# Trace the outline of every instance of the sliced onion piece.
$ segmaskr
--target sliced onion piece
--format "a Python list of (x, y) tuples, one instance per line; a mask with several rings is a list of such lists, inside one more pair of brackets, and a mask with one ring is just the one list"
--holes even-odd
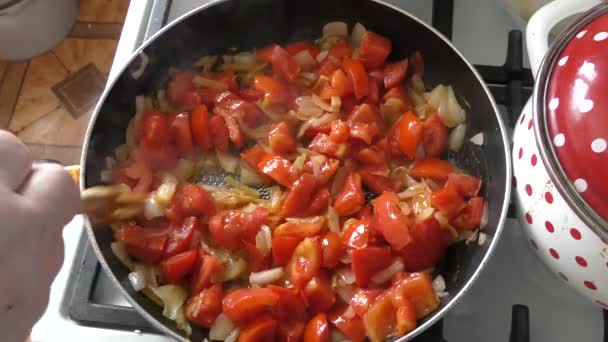
[(312, 98), (313, 103), (325, 111), (330, 112), (332, 111), (332, 109), (331, 105), (322, 100), (319, 96), (313, 93)]
[(230, 176), (228, 176), (224, 178), (227, 184), (227, 185), (235, 189), (242, 191), (243, 194), (250, 197), (255, 198), (259, 198), (259, 194), (255, 189), (245, 185), (237, 180)]
[(417, 222), (421, 222), (424, 221), (432, 216), (433, 216), (435, 210), (433, 207), (429, 206), (421, 210), (416, 216), (416, 220)]
[(241, 257), (234, 262), (228, 264), (230, 265), (226, 265), (226, 271), (218, 275), (218, 278), (216, 282), (224, 282), (238, 278), (242, 273), (246, 271), (247, 263)]
[(238, 64), (247, 65), (251, 65), (256, 63), (256, 55), (250, 52), (242, 52), (232, 56), (232, 59), (233, 63)]
[(131, 258), (126, 249), (126, 247), (123, 242), (116, 241), (111, 243), (111, 249), (113, 253), (123, 265), (130, 269), (133, 269), (133, 262)]
[(470, 139), (471, 142), (476, 145), (481, 146), (483, 145), (484, 141), (484, 137), (482, 132), (481, 132), (479, 133), (478, 133), (472, 137)]
[(440, 293), (445, 291), (446, 287), (445, 280), (442, 275), (439, 275), (434, 279), (432, 284), (435, 291), (435, 293)]
[(479, 246), (483, 246), (485, 243), (487, 239), (487, 234), (482, 232), (480, 232), (479, 235), (478, 244)]
[(223, 82), (218, 81), (203, 77), (199, 75), (195, 75), (193, 79), (193, 84), (198, 87), (204, 87), (215, 90), (225, 90), (227, 85)]
[(354, 26), (351, 33), (351, 41), (354, 47), (359, 47), (364, 34), (368, 31), (366, 29), (361, 23), (357, 22)]
[(412, 90), (413, 90), (419, 93), (424, 93), (426, 90), (424, 82), (421, 77), (417, 74), (413, 74), (411, 80)]
[(281, 279), (285, 274), (283, 267), (278, 267), (271, 269), (253, 273), (250, 274), (249, 281), (251, 285), (256, 285), (261, 286), (274, 283)]
[(272, 245), (272, 237), (271, 232), (269, 226), (264, 224), (260, 227), (260, 231), (256, 235), (255, 239), (256, 247), (260, 253), (264, 256), (268, 256), (270, 253)]
[(344, 302), (349, 303), (352, 298), (354, 297), (355, 293), (355, 289), (356, 289), (354, 285), (344, 285), (346, 286), (336, 287), (336, 292), (339, 298), (343, 300)]
[(240, 163), (240, 182), (245, 185), (250, 186), (255, 186), (263, 184), (264, 182), (257, 172), (250, 167), (247, 163), (241, 160)]
[(295, 62), (305, 70), (310, 70), (310, 69), (315, 67), (317, 63), (317, 62), (313, 57), (308, 50), (305, 49), (297, 53), (293, 56)]
[(324, 25), (323, 28), (322, 33), (323, 31), (322, 37), (337, 36), (347, 36), (348, 34), (348, 28), (347, 23), (339, 21), (334, 21), (336, 22), (330, 22)]
[(163, 316), (169, 319), (174, 320), (176, 319), (179, 311), (182, 310), (182, 306), (187, 298), (188, 296), (188, 291), (181, 287), (176, 285), (166, 285), (151, 289), (153, 293), (162, 300), (163, 304)]
[(404, 270), (404, 265), (402, 259), (396, 259), (393, 263), (383, 270), (380, 271), (374, 275), (371, 279), (371, 283), (378, 286), (383, 284), (390, 280), (393, 275)]
[(106, 170), (102, 170), (100, 173), (100, 178), (102, 182), (108, 184), (112, 182), (113, 174), (110, 168)]
[(149, 58), (147, 54), (145, 52), (141, 51), (139, 55), (141, 59), (141, 61), (137, 69), (132, 72), (131, 73), (132, 78), (136, 80), (138, 80), (143, 74), (149, 62)]
[(323, 164), (327, 161), (327, 157), (323, 155), (315, 155), (310, 157), (311, 162), (313, 170), (313, 174), (315, 177), (319, 177), (321, 173), (321, 168)]
[(262, 125), (255, 128), (252, 128), (247, 125), (240, 116), (236, 118), (241, 130), (244, 134), (246, 136), (254, 140), (263, 139), (267, 137), (271, 128), (270, 124), (266, 125)]
[(228, 152), (224, 152), (222, 151), (216, 150), (216, 155), (220, 165), (225, 171), (231, 173), (235, 173), (239, 164), (240, 159), (236, 156)]
[(158, 202), (154, 195), (154, 192), (147, 197), (147, 198), (144, 205), (144, 215), (147, 220), (150, 220), (157, 217), (163, 216), (165, 207)]
[(457, 126), (457, 127), (453, 129), (448, 138), (448, 146), (451, 151), (456, 152), (460, 151), (464, 143), (465, 136), (466, 132), (466, 124), (461, 124)]
[(146, 288), (146, 282), (145, 275), (135, 271), (129, 273), (128, 276), (129, 281), (135, 291), (140, 291)]
[(337, 113), (327, 113), (315, 119), (311, 122), (311, 126), (314, 127), (318, 127), (328, 123), (334, 120), (338, 119), (338, 117)]
[(338, 269), (334, 272), (334, 279), (335, 286), (339, 287), (343, 287), (347, 285), (351, 285), (355, 283), (356, 279), (351, 267), (346, 266)]
[(354, 318), (356, 313), (351, 305), (348, 305), (347, 309), (343, 312), (343, 315), (346, 319), (350, 319)]
[(236, 329), (236, 324), (227, 316), (223, 313), (220, 313), (211, 327), (209, 333), (209, 338), (213, 340), (223, 341)]
[(327, 210), (327, 222), (329, 230), (335, 233), (340, 234), (340, 219), (337, 213), (333, 207), (334, 206), (329, 206)]
[(329, 52), (329, 50), (323, 50), (317, 55), (316, 60), (319, 64), (320, 63), (328, 56)]
[(232, 331), (232, 333), (223, 341), (226, 342), (236, 342), (238, 339), (240, 332), (239, 328), (237, 328)]
[(479, 229), (482, 230), (487, 226), (489, 218), (489, 213), (488, 204), (486, 201), (484, 204), (484, 207), (480, 221), (480, 224)]
[(138, 95), (135, 97), (135, 101), (136, 113), (143, 113), (145, 110), (145, 96), (143, 95)]
[(311, 96), (301, 96), (297, 98), (296, 97), (295, 102), (298, 106), (298, 110), (296, 113), (296, 117), (301, 120), (306, 120), (318, 117), (323, 114), (323, 109), (318, 105), (314, 102)]
[(333, 96), (331, 97), (330, 112), (335, 113), (340, 111), (341, 105), (342, 104), (341, 99), (339, 96)]

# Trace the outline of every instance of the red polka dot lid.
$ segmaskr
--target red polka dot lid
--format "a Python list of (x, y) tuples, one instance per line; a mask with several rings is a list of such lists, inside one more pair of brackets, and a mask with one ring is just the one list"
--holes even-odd
[[(586, 15), (572, 30), (561, 35), (555, 43), (553, 48), (547, 55), (541, 67), (535, 91), (534, 127), (542, 159), (555, 185), (566, 200), (589, 226), (608, 233), (608, 182), (605, 177), (608, 167), (608, 5), (601, 10)], [(546, 201), (553, 201), (552, 197)]]

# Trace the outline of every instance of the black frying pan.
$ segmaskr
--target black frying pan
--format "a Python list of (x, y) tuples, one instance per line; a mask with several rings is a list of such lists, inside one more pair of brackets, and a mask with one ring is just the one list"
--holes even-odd
[[(392, 59), (402, 58), (419, 50), (425, 58), (425, 84), (431, 88), (440, 83), (452, 85), (460, 98), (465, 100), (471, 108), (466, 108), (468, 129), (465, 147), (453, 157), (459, 167), (484, 180), (483, 195), (488, 199), (489, 219), (485, 232), (489, 235), (483, 246), (458, 244), (451, 246), (439, 269), (445, 278), (449, 295), (441, 299), (441, 307), (421, 322), (416, 329), (399, 341), (405, 341), (419, 334), (440, 319), (468, 290), (487, 262), (500, 236), (507, 210), (511, 185), (510, 157), (506, 130), (490, 93), (479, 75), (450, 42), (434, 29), (405, 12), (383, 2), (368, 0), (223, 0), (209, 4), (187, 14), (166, 27), (149, 40), (136, 52), (128, 65), (101, 98), (88, 128), (82, 160), (82, 184), (84, 188), (102, 184), (99, 174), (104, 167), (104, 157), (112, 154), (114, 149), (125, 141), (125, 132), (130, 119), (135, 112), (135, 96), (142, 94), (153, 94), (166, 84), (169, 67), (188, 68), (199, 57), (210, 54), (220, 54), (233, 47), (243, 50), (258, 48), (274, 42), (283, 43), (300, 40), (312, 40), (318, 37), (324, 24), (333, 21), (346, 21), (351, 28), (358, 20), (367, 28), (388, 37), (393, 43)], [(111, 252), (112, 231), (105, 227), (93, 227), (87, 223), (89, 237), (103, 267), (110, 277), (137, 310), (163, 332), (177, 340), (186, 340), (173, 322), (163, 317), (161, 308), (143, 295), (134, 291), (127, 277), (129, 272)], [(138, 56), (142, 50), (150, 59), (142, 76), (135, 80), (130, 73), (138, 68), (142, 60)], [(467, 139), (481, 131), (485, 136), (483, 146), (473, 145)], [(201, 341), (208, 333), (204, 330), (193, 327), (192, 341)]]

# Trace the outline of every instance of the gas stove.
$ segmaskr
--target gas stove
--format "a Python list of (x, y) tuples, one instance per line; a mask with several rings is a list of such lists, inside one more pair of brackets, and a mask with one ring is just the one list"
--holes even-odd
[[(608, 342), (608, 314), (573, 292), (542, 265), (530, 248), (528, 241), (511, 210), (502, 237), (493, 256), (472, 288), (442, 321), (414, 340), (420, 342), (494, 341), (535, 342), (581, 341)], [(130, 342), (151, 342), (172, 341), (167, 337), (162, 335), (132, 308), (102, 270), (88, 241), (81, 216), (77, 216), (64, 228), (65, 261), (51, 288), (49, 307), (33, 328), (31, 338), (33, 342), (107, 341), (113, 339)], [(502, 8), (499, 0), (387, 0), (392, 4), (406, 10), (437, 28), (455, 43), (456, 47), (474, 64), (488, 84), (508, 126), (512, 127), (523, 105), (532, 92), (533, 79), (528, 67), (520, 23)], [(138, 0), (131, 2), (109, 79), (115, 77), (138, 46), (169, 22), (210, 1), (200, 0)]]

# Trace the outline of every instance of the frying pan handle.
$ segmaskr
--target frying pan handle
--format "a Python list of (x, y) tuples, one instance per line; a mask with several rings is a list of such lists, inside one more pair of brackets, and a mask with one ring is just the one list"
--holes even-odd
[(551, 31), (559, 22), (569, 17), (578, 13), (584, 12), (601, 2), (601, 0), (555, 0), (544, 6), (531, 17), (526, 29), (526, 42), (533, 76), (536, 77), (540, 65), (549, 47), (548, 42)]

